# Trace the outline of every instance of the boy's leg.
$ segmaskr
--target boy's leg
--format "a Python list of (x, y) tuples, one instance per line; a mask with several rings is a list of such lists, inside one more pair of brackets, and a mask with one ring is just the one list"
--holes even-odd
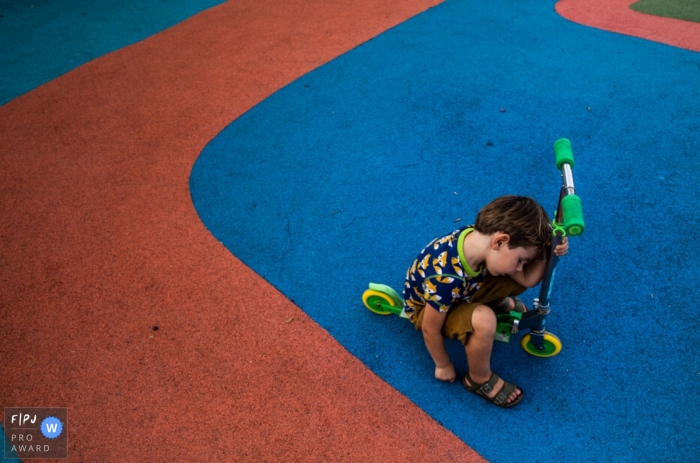
[[(469, 336), (474, 330), (472, 324), (473, 313), (476, 307), (481, 304), (487, 304), (502, 298), (522, 294), (526, 289), (507, 276), (499, 277), (495, 277), (488, 274), (479, 289), (469, 302), (464, 302), (450, 309), (446, 318), (443, 328), (443, 336), (447, 338), (458, 339), (466, 346)], [(420, 317), (411, 317), (417, 329), (420, 329)]]
[[(497, 322), (496, 316), (493, 310), (485, 304), (501, 298), (521, 294), (526, 289), (508, 277), (494, 277), (488, 274), (478, 292), (474, 295), (469, 303), (463, 303), (450, 310), (443, 327), (443, 335), (448, 338), (459, 339), (465, 346), (470, 377), (477, 383), (483, 383), (490, 380), (492, 373), (490, 366), (490, 362)], [(487, 394), (488, 397), (494, 397), (503, 385), (503, 380), (499, 379), (491, 393)], [(517, 388), (513, 393), (508, 396), (507, 403), (513, 402), (523, 391)]]
[[(488, 382), (491, 379), (492, 373), (490, 366), (490, 362), (497, 322), (495, 314), (491, 308), (485, 305), (479, 304), (474, 309), (472, 316), (472, 332), (468, 339), (465, 349), (469, 368), (469, 375), (472, 380), (479, 384)], [(487, 394), (487, 397), (492, 398), (500, 391), (504, 383), (503, 379), (499, 379), (491, 392)], [(520, 389), (517, 389), (507, 397), (507, 403), (510, 403), (517, 399), (522, 392)], [(467, 386), (471, 386), (465, 376), (464, 382)]]
[(527, 289), (507, 276), (499, 276), (495, 277), (488, 274), (487, 275), (476, 294), (471, 298), (471, 302), (477, 302), (485, 304), (504, 299), (504, 298), (521, 294)]

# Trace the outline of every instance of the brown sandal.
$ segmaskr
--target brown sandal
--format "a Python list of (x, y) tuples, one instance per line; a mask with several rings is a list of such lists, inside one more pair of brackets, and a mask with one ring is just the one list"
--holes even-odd
[[(518, 404), (522, 399), (524, 395), (524, 391), (517, 386), (504, 380), (503, 386), (494, 397), (488, 397), (488, 394), (493, 390), (499, 379), (498, 375), (493, 372), (491, 377), (487, 382), (479, 384), (472, 379), (467, 372), (463, 378), (462, 383), (466, 389), (480, 396), (498, 406), (504, 408), (509, 408)], [(521, 393), (515, 400), (509, 403), (507, 402), (508, 396), (517, 389), (521, 389)]]

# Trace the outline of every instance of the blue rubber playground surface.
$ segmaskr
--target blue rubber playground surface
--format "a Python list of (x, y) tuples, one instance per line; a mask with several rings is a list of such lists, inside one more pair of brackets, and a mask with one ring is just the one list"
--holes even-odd
[[(697, 53), (573, 24), (554, 13), (553, 1), (529, 0), (524, 2), (448, 0), (301, 78), (276, 93), (231, 124), (205, 148), (193, 169), (190, 184), (193, 201), (205, 225), (229, 250), (295, 302), (366, 365), (490, 461), (691, 461), (697, 458), (699, 445), (700, 339), (697, 332), (697, 210), (700, 139), (697, 112), (700, 95), (700, 57)], [(405, 319), (377, 316), (364, 308), (360, 298), (370, 280), (400, 289), (406, 268), (425, 243), (472, 220), (481, 206), (503, 194), (531, 195), (553, 212), (562, 182), (554, 165), (553, 142), (562, 136), (571, 139), (576, 161), (574, 176), (588, 226), (584, 235), (571, 240), (571, 252), (561, 261), (553, 293), (549, 329), (563, 341), (562, 353), (546, 360), (527, 355), (516, 341), (495, 346), (493, 370), (524, 387), (526, 398), (516, 409), (500, 410), (465, 392), (459, 384), (441, 384), (432, 378), (433, 365), (419, 335)], [(448, 347), (458, 371), (467, 369), (461, 345), (454, 340)], [(526, 293), (528, 305), (536, 292)]]
[(5, 103), (89, 61), (144, 39), (176, 24), (201, 11), (221, 3), (221, 0), (198, 0), (183, 2), (173, 2), (158, 0), (148, 2), (134, 1), (104, 0), (97, 2), (82, 0), (43, 1), (39, 0), (0, 0), (0, 42), (7, 45), (0, 56), (0, 63), (6, 76), (0, 80), (0, 106)]
[[(555, 0), (447, 0), (291, 83), (233, 122), (206, 146), (191, 171), (191, 198), (204, 226), (238, 258), (287, 296), (368, 367), (490, 462), (580, 462), (697, 461), (700, 450), (700, 335), (697, 330), (698, 214), (700, 159), (700, 54), (572, 23), (554, 12)], [(548, 327), (564, 344), (560, 354), (547, 360), (530, 356), (520, 346), (520, 334), (509, 344), (495, 344), (492, 370), (525, 389), (525, 398), (515, 409), (501, 410), (466, 392), (459, 383), (445, 384), (433, 379), (433, 365), (420, 336), (406, 320), (370, 313), (360, 299), (369, 282), (383, 283), (400, 290), (407, 267), (428, 241), (473, 221), (480, 207), (504, 193), (532, 196), (553, 213), (562, 183), (554, 163), (553, 143), (562, 136), (571, 140), (576, 161), (574, 176), (586, 219), (586, 233), (571, 240), (570, 252), (561, 262), (554, 285)], [(123, 2), (64, 2), (59, 12), (50, 3), (0, 0), (0, 41), (19, 44), (0, 59), (7, 77), (0, 79), (0, 105), (88, 61), (163, 30), (220, 1), (198, 1), (172, 8), (164, 1), (122, 9)], [(446, 343), (459, 374), (466, 370), (463, 348), (456, 340)], [(43, 25), (43, 29), (17, 28), (12, 14)], [(522, 297), (530, 306), (536, 289)], [(84, 27), (65, 26), (86, 18)]]

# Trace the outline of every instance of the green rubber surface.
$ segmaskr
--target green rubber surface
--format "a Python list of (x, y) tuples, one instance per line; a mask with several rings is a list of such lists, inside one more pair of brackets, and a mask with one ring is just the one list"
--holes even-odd
[(696, 22), (700, 22), (700, 0), (641, 0), (629, 6), (636, 11), (647, 14), (678, 19)]

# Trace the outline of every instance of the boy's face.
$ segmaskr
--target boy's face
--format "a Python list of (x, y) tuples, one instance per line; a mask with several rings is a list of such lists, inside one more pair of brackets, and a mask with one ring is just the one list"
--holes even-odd
[(522, 247), (510, 248), (506, 242), (502, 242), (495, 245), (490, 257), (487, 261), (487, 268), (490, 273), (495, 276), (502, 275), (510, 275), (518, 271), (522, 271), (525, 264), (533, 260), (537, 255), (537, 249), (532, 247)]

